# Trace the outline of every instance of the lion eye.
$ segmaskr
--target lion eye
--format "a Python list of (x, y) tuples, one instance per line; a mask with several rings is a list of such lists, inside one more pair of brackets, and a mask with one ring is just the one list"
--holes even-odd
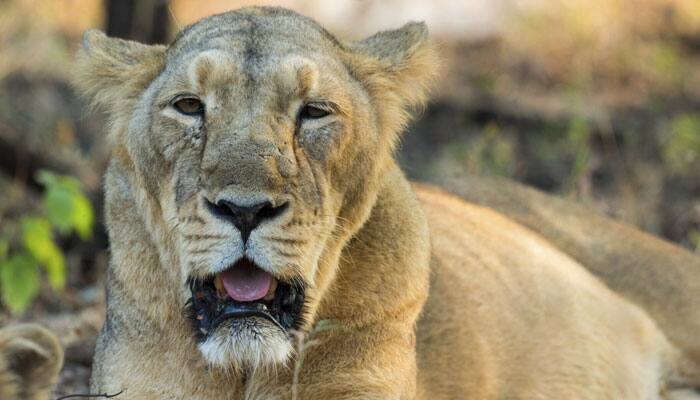
[(325, 117), (331, 113), (327, 110), (310, 104), (306, 104), (301, 110), (299, 116), (300, 119), (319, 119)]
[(199, 115), (203, 114), (204, 110), (204, 106), (201, 101), (195, 98), (183, 98), (173, 103), (174, 108), (181, 113), (187, 115)]

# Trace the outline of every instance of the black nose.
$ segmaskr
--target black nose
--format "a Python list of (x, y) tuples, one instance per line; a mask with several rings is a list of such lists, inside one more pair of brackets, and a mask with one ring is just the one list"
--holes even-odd
[(287, 203), (274, 207), (271, 202), (267, 201), (250, 206), (240, 206), (230, 201), (222, 199), (215, 204), (209, 203), (210, 207), (215, 215), (225, 218), (234, 224), (241, 232), (242, 240), (246, 242), (252, 230), (256, 228), (263, 220), (271, 219), (281, 214), (287, 208)]

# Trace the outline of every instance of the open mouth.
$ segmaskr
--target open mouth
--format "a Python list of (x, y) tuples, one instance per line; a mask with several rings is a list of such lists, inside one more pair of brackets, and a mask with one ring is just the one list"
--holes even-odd
[(291, 329), (298, 329), (301, 324), (300, 318), (304, 303), (304, 284), (296, 281), (288, 282), (280, 281), (248, 259), (241, 259), (226, 270), (203, 280), (199, 279), (189, 279), (192, 296), (187, 306), (188, 314), (195, 328), (198, 339), (202, 341), (221, 324), (228, 320), (258, 318), (268, 321), (285, 332)]

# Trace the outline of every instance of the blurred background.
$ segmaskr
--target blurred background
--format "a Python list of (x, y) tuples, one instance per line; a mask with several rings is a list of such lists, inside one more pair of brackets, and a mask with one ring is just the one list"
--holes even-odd
[(109, 154), (104, 135), (104, 115), (86, 109), (69, 84), (71, 64), (83, 30), (96, 26), (115, 36), (151, 43), (167, 43), (178, 30), (202, 17), (246, 5), (260, 4), (285, 6), (309, 15), (343, 38), (357, 40), (378, 30), (396, 28), (409, 20), (425, 20), (442, 49), (446, 63), (430, 104), (411, 126), (397, 155), (409, 176), (415, 180), (434, 181), (477, 174), (505, 176), (585, 204), (700, 253), (700, 0), (378, 0), (330, 1), (312, 0), (256, 1), (136, 0), (1, 0), (0, 5), (0, 275), (0, 326), (17, 321), (36, 320), (58, 332), (67, 348), (67, 362), (57, 394), (85, 392), (95, 336), (102, 323), (103, 304), (102, 281), (107, 261), (107, 245), (102, 216), (101, 176)]

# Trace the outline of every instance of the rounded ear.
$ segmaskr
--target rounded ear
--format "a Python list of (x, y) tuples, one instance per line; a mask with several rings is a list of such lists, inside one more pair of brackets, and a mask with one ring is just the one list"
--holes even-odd
[(400, 63), (420, 46), (426, 42), (428, 38), (428, 28), (424, 22), (411, 22), (406, 24), (399, 29), (379, 32), (365, 39), (356, 42), (354, 46), (358, 51), (376, 58), (390, 65), (395, 65)]
[(20, 324), (0, 329), (0, 387), (0, 393), (3, 399), (11, 400), (18, 399), (47, 399), (52, 387), (55, 383), (63, 363), (63, 350), (54, 334), (39, 325), (33, 324)]
[(411, 22), (396, 30), (383, 31), (350, 45), (356, 56), (351, 62), (355, 73), (366, 84), (379, 110), (386, 109), (383, 128), (398, 132), (408, 120), (408, 108), (422, 106), (427, 99), (428, 90), (439, 72), (440, 63), (435, 44), (428, 39), (428, 29), (424, 22)]
[(82, 47), (78, 54), (74, 70), (73, 83), (78, 89), (96, 105), (106, 107), (107, 111), (114, 112), (124, 108), (123, 102), (135, 101), (139, 95), (160, 72), (164, 65), (166, 47), (161, 45), (146, 45), (137, 42), (108, 37), (101, 31), (94, 29), (86, 31), (83, 35)]

